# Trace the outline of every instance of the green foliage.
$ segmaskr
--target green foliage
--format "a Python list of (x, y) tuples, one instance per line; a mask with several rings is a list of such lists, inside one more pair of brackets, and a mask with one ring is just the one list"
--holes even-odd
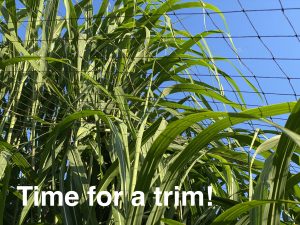
[[(213, 57), (204, 37), (224, 32), (220, 30), (204, 31), (194, 36), (173, 26), (169, 12), (190, 8), (211, 10), (217, 13), (227, 27), (223, 14), (217, 7), (203, 2), (171, 0), (162, 1), (120, 0), (113, 1), (103, 0), (97, 13), (91, 0), (72, 1), (68, 0), (32, 0), (24, 1), (4, 0), (0, 2), (1, 11), (0, 32), (3, 40), (0, 47), (0, 130), (1, 134), (0, 147), (0, 224), (118, 224), (122, 225), (161, 224), (277, 224), (282, 223), (295, 224), (299, 223), (300, 174), (291, 174), (291, 163), (299, 166), (299, 112), (300, 103), (290, 102), (249, 109), (233, 101), (224, 94), (222, 81), (229, 83), (237, 93), (241, 102), (245, 101), (235, 80), (215, 65), (219, 61), (231, 63), (223, 57)], [(26, 206), (22, 206), (22, 197), (15, 187), (20, 185), (36, 185), (42, 190), (77, 191), (80, 196), (80, 204), (76, 206), (48, 207), (34, 206), (32, 193)], [(212, 206), (207, 206), (208, 196), (204, 195), (205, 201), (204, 206), (159, 207), (154, 205), (152, 193), (157, 186), (168, 192), (179, 186), (184, 190), (205, 192), (208, 185), (213, 187)], [(98, 191), (121, 191), (123, 195), (118, 207), (87, 206), (87, 191), (89, 186), (96, 186)], [(257, 133), (234, 126), (250, 120), (261, 120), (277, 127), (282, 131), (261, 130)], [(192, 75), (185, 77), (182, 73), (188, 74), (196, 66), (206, 68), (214, 77), (216, 86), (194, 79)], [(130, 200), (134, 190), (144, 191), (146, 198), (146, 206), (132, 207)], [(291, 113), (285, 128), (271, 122), (268, 117)], [(208, 99), (222, 103), (229, 111), (216, 111)], [(247, 79), (243, 77), (250, 89), (257, 90)], [(168, 97), (175, 94), (178, 101), (173, 101)], [(65, 16), (60, 13), (61, 6), (65, 7)], [(21, 10), (15, 9), (18, 4), (22, 5)]]

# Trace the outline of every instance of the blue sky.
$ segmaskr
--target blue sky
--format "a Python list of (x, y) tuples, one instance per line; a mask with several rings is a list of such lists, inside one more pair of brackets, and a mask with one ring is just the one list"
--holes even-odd
[[(289, 19), (297, 34), (300, 34), (300, 1), (290, 0), (281, 0), (282, 4), (285, 9), (286, 18), (282, 11), (277, 9), (281, 9), (280, 0), (274, 0), (260, 1), (258, 0), (239, 0), (245, 10), (263, 10), (259, 11), (247, 12), (250, 19), (266, 46), (263, 45), (259, 38), (252, 36), (256, 36), (256, 32), (252, 27), (244, 12), (224, 13), (234, 43), (238, 54), (242, 58), (261, 58), (257, 60), (249, 59), (242, 60), (242, 63), (234, 59), (231, 60), (255, 86), (265, 93), (268, 103), (276, 103), (288, 101), (295, 101), (296, 98), (291, 88), (292, 85), (297, 95), (300, 95), (300, 61), (295, 59), (300, 59), (300, 42), (296, 37), (292, 37), (295, 33), (287, 19)], [(193, 34), (199, 33), (205, 29), (217, 29), (211, 20), (221, 29), (225, 29), (223, 23), (218, 14), (212, 14), (211, 19), (205, 15), (205, 27), (204, 24), (204, 16), (192, 14), (190, 15), (180, 15), (178, 16), (183, 22), (176, 25), (181, 29), (185, 28)], [(236, 56), (223, 38), (212, 38), (207, 40), (214, 56), (222, 56), (232, 58), (236, 58)], [(242, 9), (238, 3), (238, 0), (207, 0), (206, 2), (213, 4), (220, 8), (222, 12), (235, 11), (241, 11)], [(253, 93), (247, 93), (252, 91), (238, 76), (235, 78), (239, 84), (242, 90), (248, 92), (244, 94), (247, 103), (250, 107), (256, 105), (264, 105), (267, 103), (262, 101)], [(217, 63), (222, 68), (229, 74), (235, 76), (240, 75), (227, 63)], [(201, 8), (200, 9), (186, 10), (184, 12), (201, 12)], [(226, 95), (230, 98), (234, 99), (233, 93), (229, 91)], [(280, 60), (273, 61), (270, 53), (267, 48), (271, 51), (275, 58)], [(223, 88), (231, 90), (231, 87), (225, 84)], [(241, 36), (251, 36), (246, 38), (233, 38)], [(208, 78), (204, 77), (200, 79), (210, 82)], [(283, 123), (279, 118), (276, 122)], [(291, 78), (290, 83), (287, 76)], [(284, 36), (282, 37), (272, 37), (274, 36)], [(257, 76), (255, 80), (253, 74)], [(266, 9), (272, 9), (267, 12)], [(262, 37), (264, 36), (273, 36), (271, 37)], [(264, 59), (269, 57), (270, 60)], [(201, 70), (200, 72), (206, 73)]]

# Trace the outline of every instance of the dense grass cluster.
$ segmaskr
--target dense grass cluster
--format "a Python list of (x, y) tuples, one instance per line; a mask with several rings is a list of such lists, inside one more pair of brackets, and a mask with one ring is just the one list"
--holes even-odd
[[(114, 224), (118, 225), (187, 224), (243, 224), (270, 225), (299, 223), (300, 175), (291, 173), (291, 163), (299, 166), (300, 120), (300, 103), (293, 102), (248, 109), (226, 97), (222, 88), (221, 79), (232, 84), (242, 103), (243, 97), (237, 84), (231, 76), (216, 66), (216, 62), (225, 58), (213, 58), (204, 37), (223, 32), (219, 30), (204, 31), (193, 37), (186, 31), (180, 30), (173, 26), (169, 13), (178, 10), (193, 8), (215, 11), (224, 20), (222, 13), (214, 6), (201, 1), (157, 0), (76, 1), (66, 0), (1, 0), (0, 5), (0, 33), (1, 37), (0, 54), (0, 189), (0, 224), (79, 224)], [(178, 206), (160, 207), (155, 205), (152, 194), (156, 186), (168, 192), (179, 186), (181, 190), (206, 192), (209, 185), (213, 188), (212, 206)], [(62, 206), (33, 206), (33, 195), (29, 196), (28, 206), (22, 206), (22, 197), (16, 188), (21, 185), (38, 186), (40, 190), (77, 191), (81, 199), (76, 207)], [(91, 208), (87, 203), (87, 192), (90, 186), (96, 186), (98, 191), (121, 191), (123, 194), (117, 207), (113, 206), (101, 207), (96, 204)], [(270, 130), (261, 130), (255, 133), (233, 126), (251, 120), (258, 119), (277, 127), (280, 131)], [(190, 76), (181, 76), (197, 66), (206, 68), (216, 78), (216, 87)], [(146, 206), (131, 206), (130, 200), (135, 190), (145, 192)], [(285, 128), (268, 121), (268, 117), (283, 114), (291, 114)], [(212, 99), (231, 108), (231, 112), (216, 111), (207, 99)], [(172, 94), (180, 100), (174, 101), (167, 97)], [(257, 89), (245, 79), (250, 89)], [(60, 12), (62, 6), (66, 12), (63, 16)], [(204, 202), (209, 198), (205, 194)]]

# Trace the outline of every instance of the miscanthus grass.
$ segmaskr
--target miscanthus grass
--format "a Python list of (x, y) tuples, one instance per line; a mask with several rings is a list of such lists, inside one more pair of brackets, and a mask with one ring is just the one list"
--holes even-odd
[[(245, 103), (238, 84), (230, 75), (217, 66), (220, 60), (227, 62), (224, 58), (212, 58), (212, 54), (205, 40), (207, 36), (221, 34), (221, 30), (200, 31), (194, 36), (172, 24), (172, 11), (191, 9), (215, 11), (227, 27), (223, 14), (216, 6), (199, 1), (187, 1), (171, 0), (159, 1), (129, 0), (103, 1), (39, 0), (1, 0), (0, 5), (0, 30), (1, 34), (0, 57), (0, 131), (1, 135), (0, 148), (0, 224), (64, 224), (68, 225), (95, 224), (140, 225), (165, 224), (263, 224), (270, 225), (299, 223), (299, 174), (291, 171), (291, 164), (299, 167), (299, 149), (300, 103), (290, 102), (249, 109), (231, 100), (224, 92), (222, 82), (227, 82), (234, 88), (240, 101)], [(154, 187), (159, 187), (164, 191), (172, 191), (176, 185), (183, 191), (201, 191), (207, 194), (207, 187), (212, 186), (212, 204), (200, 206), (188, 204), (157, 206), (153, 200)], [(79, 204), (73, 207), (64, 204), (52, 206), (34, 206), (33, 194), (29, 195), (28, 204), (23, 207), (21, 194), (16, 187), (25, 185), (36, 186), (38, 190), (67, 192), (74, 191), (79, 194)], [(123, 193), (117, 206), (88, 206), (87, 193), (90, 186), (96, 186), (96, 191), (119, 191)], [(277, 127), (279, 131), (261, 129), (256, 133), (246, 129), (238, 129), (235, 125), (259, 118)], [(194, 67), (205, 67), (212, 75), (215, 85), (203, 82), (189, 74)], [(285, 128), (269, 122), (268, 117), (291, 113)], [(145, 193), (145, 206), (133, 206), (129, 203), (135, 190)], [(211, 99), (224, 105), (230, 112), (215, 109)], [(248, 80), (243, 80), (250, 89), (257, 90)], [(204, 194), (204, 203), (209, 197)]]

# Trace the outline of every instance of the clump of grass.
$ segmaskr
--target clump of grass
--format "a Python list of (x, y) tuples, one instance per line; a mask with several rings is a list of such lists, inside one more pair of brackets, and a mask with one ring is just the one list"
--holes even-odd
[[(204, 37), (223, 32), (218, 30), (205, 31), (193, 37), (187, 32), (173, 27), (169, 12), (193, 7), (216, 11), (224, 21), (224, 17), (217, 7), (200, 1), (183, 2), (171, 0), (162, 1), (101, 1), (99, 9), (95, 14), (92, 0), (83, 0), (73, 5), (71, 0), (25, 1), (4, 0), (0, 2), (3, 19), (0, 25), (0, 30), (2, 37), (0, 71), (1, 116), (0, 167), (1, 189), (0, 200), (0, 224), (148, 224), (211, 224), (228, 223), (277, 224), (281, 221), (298, 221), (299, 176), (290, 173), (290, 161), (299, 165), (298, 150), (295, 143), (299, 143), (299, 103), (292, 102), (273, 105), (248, 110), (227, 98), (222, 89), (221, 77), (232, 85), (242, 101), (243, 97), (236, 82), (216, 65), (217, 58), (213, 61)], [(292, 112), (286, 128), (279, 127), (284, 133), (273, 146), (259, 153), (266, 161), (253, 159), (251, 164), (246, 150), (249, 145), (255, 150), (265, 141), (249, 131), (235, 129), (234, 125), (248, 121)], [(154, 203), (151, 195), (153, 188), (159, 186), (166, 191), (178, 186), (183, 190), (204, 191), (210, 184), (213, 188), (213, 206), (157, 207)], [(38, 186), (40, 190), (76, 191), (80, 197), (80, 204), (75, 207), (34, 207), (32, 194), (27, 206), (22, 206), (21, 195), (15, 190), (18, 185)], [(92, 185), (97, 186), (97, 192), (118, 190), (124, 192), (118, 207), (89, 207), (87, 201), (87, 189)], [(216, 78), (217, 88), (190, 77), (180, 76), (196, 66), (206, 67)], [(145, 207), (132, 207), (129, 201), (134, 190), (144, 191), (147, 199)], [(236, 113), (215, 110), (209, 103), (208, 97), (235, 109)], [(174, 102), (167, 97), (175, 93), (180, 100)], [(59, 14), (61, 2), (65, 9), (65, 15)], [(249, 176), (249, 169), (256, 178), (252, 181)], [(249, 179), (253, 184), (253, 190), (249, 188)], [(247, 81), (250, 88), (257, 89)], [(194, 106), (187, 104), (192, 99)], [(253, 198), (249, 202), (249, 192)], [(207, 121), (213, 122), (209, 127)]]

